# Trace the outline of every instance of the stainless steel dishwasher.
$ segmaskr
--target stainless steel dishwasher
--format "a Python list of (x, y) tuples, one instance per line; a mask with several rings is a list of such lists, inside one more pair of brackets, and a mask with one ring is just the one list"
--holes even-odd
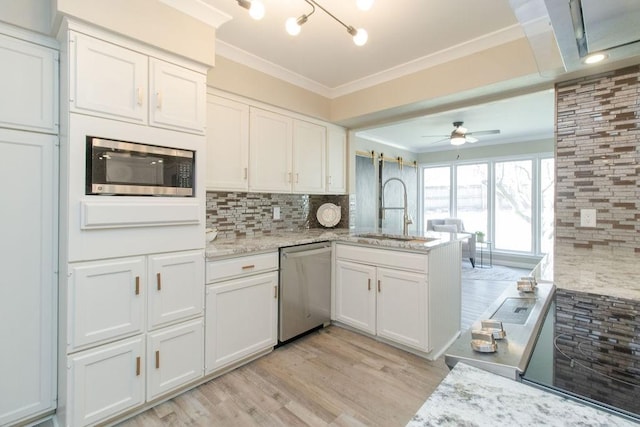
[(330, 322), (331, 280), (331, 242), (316, 243), (280, 248), (280, 287), (279, 310), (279, 341), (283, 342), (324, 324)]

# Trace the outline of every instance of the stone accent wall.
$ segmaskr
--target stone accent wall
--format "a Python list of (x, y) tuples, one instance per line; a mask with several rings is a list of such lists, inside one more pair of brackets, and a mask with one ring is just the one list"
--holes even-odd
[[(615, 247), (640, 253), (640, 182), (639, 178), (640, 126), (640, 65), (560, 83), (556, 87), (557, 140), (556, 151), (556, 243), (570, 243), (577, 247), (591, 248), (598, 247)], [(597, 226), (592, 228), (580, 227), (580, 210), (584, 208), (596, 209)]]
[(558, 289), (555, 298), (556, 303), (555, 332), (557, 346), (554, 351), (554, 384), (567, 390), (618, 406), (624, 409), (637, 412), (640, 387), (640, 302), (632, 300)]
[[(297, 230), (308, 228), (321, 228), (316, 219), (316, 210), (322, 203), (329, 202), (339, 205), (342, 209), (342, 220), (335, 228), (347, 228), (349, 224), (349, 196), (336, 196), (285, 194), (222, 192), (207, 192), (206, 203), (206, 226), (218, 228), (218, 238), (225, 239), (259, 236), (280, 231)], [(273, 207), (280, 207), (280, 220), (273, 220)]]

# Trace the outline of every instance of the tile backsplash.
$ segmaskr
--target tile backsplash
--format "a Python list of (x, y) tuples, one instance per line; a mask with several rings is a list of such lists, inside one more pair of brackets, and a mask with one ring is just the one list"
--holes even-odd
[[(638, 108), (640, 101), (640, 66), (635, 66), (560, 83), (556, 87), (556, 113), (557, 117), (556, 140), (556, 241), (586, 248), (604, 247), (615, 248), (640, 253), (640, 112)], [(596, 227), (580, 227), (580, 210), (585, 208), (596, 209)]]
[[(329, 202), (339, 205), (342, 211), (342, 218), (335, 228), (347, 228), (349, 224), (349, 196), (343, 195), (318, 195), (228, 192), (207, 192), (206, 203), (206, 226), (218, 228), (218, 238), (227, 239), (257, 236), (274, 233), (279, 231), (294, 230), (309, 228), (321, 228), (316, 219), (317, 208), (324, 203)], [(273, 212), (275, 207), (280, 207), (280, 220), (273, 219)]]

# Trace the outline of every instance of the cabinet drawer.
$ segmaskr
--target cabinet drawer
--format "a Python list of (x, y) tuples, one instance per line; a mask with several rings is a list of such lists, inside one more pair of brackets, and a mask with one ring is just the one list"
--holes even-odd
[(427, 255), (393, 250), (388, 250), (357, 246), (338, 244), (336, 247), (336, 258), (341, 259), (354, 261), (372, 265), (392, 268), (423, 273), (427, 273)]
[(207, 262), (206, 271), (206, 282), (210, 283), (237, 276), (269, 271), (278, 269), (278, 252), (272, 252), (270, 253), (260, 254)]

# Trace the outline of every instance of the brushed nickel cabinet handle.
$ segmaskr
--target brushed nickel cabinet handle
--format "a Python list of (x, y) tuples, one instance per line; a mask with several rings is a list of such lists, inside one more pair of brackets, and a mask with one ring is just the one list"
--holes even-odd
[(156, 369), (159, 369), (160, 367), (160, 353), (158, 349), (155, 353), (155, 365)]
[(278, 289), (277, 285), (274, 285), (274, 299), (277, 299), (278, 293)]
[(159, 90), (156, 95), (157, 101), (157, 109), (160, 110), (162, 109), (162, 94)]
[(140, 376), (141, 374), (141, 357), (137, 356), (139, 357), (136, 357), (136, 376)]
[(247, 270), (255, 268), (255, 265), (251, 264), (253, 265), (248, 265), (242, 266), (242, 270)]
[(143, 93), (142, 88), (138, 87), (136, 91), (137, 103), (140, 106), (142, 106), (143, 102)]
[(139, 295), (140, 293), (140, 278), (141, 277), (137, 276), (135, 278), (135, 295)]
[(244, 169), (244, 180), (247, 180), (248, 178), (248, 169), (246, 166)]
[(159, 271), (157, 274), (157, 290), (160, 291), (161, 291), (162, 287), (161, 274)]
[(371, 280), (369, 277), (368, 282), (368, 291), (372, 290), (371, 289)]
[(381, 292), (381, 280), (378, 280), (377, 282), (378, 288), (378, 292)]
[(299, 183), (299, 173), (296, 173), (296, 179), (295, 183)]

